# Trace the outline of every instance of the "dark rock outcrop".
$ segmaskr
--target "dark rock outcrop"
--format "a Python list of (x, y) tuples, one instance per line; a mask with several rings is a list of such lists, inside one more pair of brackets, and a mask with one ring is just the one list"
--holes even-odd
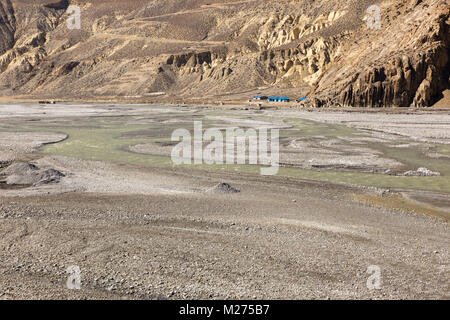
[(13, 47), (15, 39), (16, 23), (15, 12), (12, 4), (10, 0), (0, 0), (0, 56), (5, 52)]
[[(331, 85), (335, 92), (339, 93), (328, 105), (337, 105), (357, 107), (427, 107), (433, 105), (441, 96), (441, 92), (449, 88), (450, 38), (449, 19), (450, 15), (448, 9), (434, 21), (430, 21), (428, 25), (420, 26), (424, 29), (421, 36), (410, 39), (410, 48), (398, 48), (391, 54), (391, 58), (384, 62), (380, 60), (370, 64), (374, 65), (368, 68), (359, 63), (355, 65), (353, 74), (349, 74), (343, 81), (336, 77), (330, 79), (339, 80), (332, 84), (329, 78), (325, 85)], [(325, 89), (317, 90), (318, 98), (323, 100), (323, 96), (330, 92)], [(319, 86), (325, 87), (324, 83)]]

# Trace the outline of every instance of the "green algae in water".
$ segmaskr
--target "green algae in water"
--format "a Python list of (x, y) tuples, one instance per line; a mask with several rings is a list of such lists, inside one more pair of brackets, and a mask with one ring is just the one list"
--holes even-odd
[[(62, 132), (68, 134), (69, 138), (62, 142), (45, 146), (41, 149), (44, 154), (59, 155), (89, 160), (96, 160), (165, 166), (174, 166), (169, 157), (133, 153), (126, 150), (128, 146), (151, 142), (169, 141), (170, 137), (162, 138), (140, 137), (138, 131), (157, 130), (156, 126), (149, 125), (125, 125), (123, 119), (95, 119), (61, 124), (36, 122), (31, 124), (18, 126), (13, 124), (2, 125), (4, 131)], [(280, 168), (278, 175), (306, 179), (380, 187), (414, 189), (450, 192), (450, 180), (447, 176), (435, 177), (410, 177), (350, 172), (308, 170), (295, 168)], [(440, 172), (450, 173), (450, 165), (442, 159), (430, 159), (420, 154), (420, 150), (400, 149), (381, 144), (371, 146), (393, 158), (405, 163), (410, 166), (422, 166)], [(312, 121), (295, 119), (295, 122), (289, 118), (286, 122), (298, 128), (300, 136), (323, 136), (327, 137), (346, 136), (361, 136), (361, 131), (340, 125), (318, 124)], [(222, 170), (259, 174), (260, 166), (244, 165), (183, 165), (183, 167), (190, 167), (203, 169)], [(438, 145), (435, 149), (445, 148)]]
[(285, 119), (285, 123), (290, 125), (299, 130), (299, 136), (307, 137), (308, 136), (338, 137), (361, 137), (365, 135), (361, 130), (356, 129), (348, 127), (344, 125), (327, 123), (323, 123), (309, 120), (294, 118)]
[(120, 134), (135, 130), (142, 129), (142, 127), (133, 126), (132, 128), (102, 129), (68, 129), (64, 131), (70, 136), (66, 141), (56, 144), (49, 145), (43, 148), (43, 154), (61, 155), (88, 160), (101, 160), (115, 162), (121, 162), (147, 164), (158, 164), (167, 165), (171, 164), (170, 158), (166, 157), (149, 155), (134, 153), (127, 151), (127, 147), (138, 144), (147, 143), (152, 140), (148, 138), (124, 138)]
[[(149, 139), (128, 139), (120, 138), (120, 133), (126, 132), (126, 129), (121, 129), (113, 130), (109, 129), (77, 130), (66, 130), (70, 137), (68, 140), (57, 144), (50, 145), (44, 148), (44, 153), (56, 155), (63, 155), (83, 159), (146, 164), (169, 166), (173, 165), (171, 159), (167, 157), (133, 153), (125, 150), (127, 146), (149, 142)], [(278, 175), (297, 178), (327, 181), (332, 182), (354, 184), (378, 187), (413, 189), (419, 189), (450, 192), (450, 180), (446, 177), (409, 177), (347, 172), (306, 170), (297, 168), (280, 168)], [(183, 165), (183, 167), (188, 167), (210, 169), (221, 169), (229, 171), (234, 171), (257, 174), (259, 173), (260, 166), (242, 165), (203, 165)]]

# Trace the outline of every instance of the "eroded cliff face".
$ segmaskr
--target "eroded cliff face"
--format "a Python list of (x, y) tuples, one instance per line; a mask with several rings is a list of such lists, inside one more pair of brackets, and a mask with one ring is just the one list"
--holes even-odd
[(16, 24), (14, 10), (10, 1), (9, 0), (4, 2), (5, 3), (0, 2), (0, 54), (2, 54), (14, 46), (14, 37)]
[[(263, 87), (294, 88), (307, 88), (316, 106), (431, 106), (449, 85), (449, 6), (447, 0), (381, 1), (324, 1), (303, 0), (278, 2), (266, 1), (197, 0), (149, 1), (54, 1), (0, 0), (0, 95), (60, 98), (81, 98), (148, 97), (157, 92), (165, 92), (170, 99), (215, 96)], [(381, 29), (369, 30), (366, 24), (368, 17), (365, 9), (376, 3), (381, 9)], [(69, 5), (77, 5), (81, 10), (81, 30), (70, 30), (66, 23), (69, 15), (66, 11)]]
[[(429, 4), (418, 1), (413, 1), (408, 5), (399, 8), (401, 15), (395, 16), (387, 16), (384, 29), (374, 32), (367, 32), (368, 38), (362, 38), (354, 44), (346, 47), (351, 54), (341, 62), (339, 66), (330, 69), (314, 90), (323, 99), (317, 104), (332, 105), (373, 107), (392, 106), (408, 106), (423, 107), (432, 105), (439, 97), (442, 91), (449, 87), (449, 7), (443, 2), (436, 1)], [(352, 68), (345, 67), (354, 60)]]

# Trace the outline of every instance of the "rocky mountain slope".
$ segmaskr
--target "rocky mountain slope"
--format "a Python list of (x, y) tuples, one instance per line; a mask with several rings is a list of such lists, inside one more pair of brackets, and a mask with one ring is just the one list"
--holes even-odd
[[(212, 100), (220, 96), (242, 92), (264, 92), (261, 87), (296, 92), (311, 95), (315, 106), (357, 106), (370, 107), (393, 106), (430, 106), (440, 99), (444, 91), (449, 89), (449, 26), (450, 6), (448, 0), (407, 0), (403, 1), (383, 0), (298, 0), (294, 1), (244, 0), (170, 0), (166, 1), (110, 0), (73, 1), (69, 0), (0, 0), (0, 96), (66, 99), (108, 99), (121, 98), (154, 99), (158, 97), (171, 100), (205, 97)], [(74, 5), (80, 8), (81, 29), (69, 28), (67, 22), (74, 14), (66, 9)], [(381, 28), (367, 28), (374, 17), (366, 11), (373, 4), (380, 8)]]

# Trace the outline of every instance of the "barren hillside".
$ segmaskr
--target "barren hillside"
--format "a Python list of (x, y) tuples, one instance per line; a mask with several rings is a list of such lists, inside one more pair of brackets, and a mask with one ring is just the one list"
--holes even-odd
[[(406, 0), (402, 1), (354, 0), (239, 1), (235, 0), (126, 0), (56, 1), (0, 0), (0, 96), (63, 99), (155, 98), (155, 93), (164, 92), (163, 98), (171, 100), (204, 97), (211, 99), (226, 94), (263, 91), (262, 87), (312, 96), (314, 105), (379, 107), (384, 106), (431, 106), (442, 97), (442, 93), (449, 88), (449, 0)], [(379, 29), (368, 29), (366, 9), (375, 3), (381, 10), (381, 25)], [(81, 8), (81, 29), (70, 29), (67, 25), (69, 4)]]

